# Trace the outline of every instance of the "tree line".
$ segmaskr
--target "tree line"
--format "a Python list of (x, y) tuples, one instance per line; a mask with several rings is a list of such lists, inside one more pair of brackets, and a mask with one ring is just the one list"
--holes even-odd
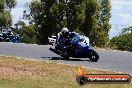
[(110, 48), (115, 49), (124, 50), (128, 51), (132, 51), (132, 26), (122, 29), (122, 33), (118, 36), (113, 37), (110, 41), (109, 46)]
[(91, 41), (91, 42), (95, 42), (97, 46), (105, 46), (109, 39), (108, 33), (111, 27), (110, 23), (109, 25), (109, 20), (111, 16), (110, 11), (111, 7), (110, 2), (110, 0), (39, 0), (41, 1), (35, 0), (37, 1), (32, 1), (30, 5), (28, 10), (24, 11), (24, 18), (30, 20), (30, 24), (34, 24), (36, 33), (37, 33), (36, 38), (37, 36), (37, 43), (40, 44), (47, 44), (48, 42), (48, 36), (51, 35), (55, 34), (60, 31), (61, 28), (66, 27), (71, 31), (74, 31), (79, 32), (85, 35), (90, 37)]

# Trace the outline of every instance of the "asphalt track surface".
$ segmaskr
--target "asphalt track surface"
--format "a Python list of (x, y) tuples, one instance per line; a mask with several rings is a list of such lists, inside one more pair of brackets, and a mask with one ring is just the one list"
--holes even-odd
[(97, 62), (90, 62), (88, 58), (70, 58), (70, 60), (63, 60), (60, 56), (53, 53), (54, 52), (49, 51), (49, 45), (43, 45), (27, 44), (22, 44), (6, 43), (0, 43), (0, 55), (13, 56), (21, 57), (26, 58), (41, 60), (49, 60), (56, 61), (60, 63), (68, 64), (76, 66), (80, 66), (79, 65), (92, 68), (96, 68), (106, 70), (111, 70), (113, 71), (127, 73), (132, 74), (132, 52), (121, 51), (115, 50), (96, 49), (94, 50), (97, 51), (100, 57), (99, 61)]

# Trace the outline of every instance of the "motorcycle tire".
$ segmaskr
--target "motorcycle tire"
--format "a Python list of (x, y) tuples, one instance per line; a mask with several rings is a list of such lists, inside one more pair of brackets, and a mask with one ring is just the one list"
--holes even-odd
[(89, 59), (93, 62), (97, 62), (99, 58), (99, 56), (96, 51), (92, 50), (91, 51), (89, 57)]
[(61, 55), (64, 60), (68, 60), (69, 58), (69, 54), (68, 56), (67, 52), (62, 52), (62, 54)]

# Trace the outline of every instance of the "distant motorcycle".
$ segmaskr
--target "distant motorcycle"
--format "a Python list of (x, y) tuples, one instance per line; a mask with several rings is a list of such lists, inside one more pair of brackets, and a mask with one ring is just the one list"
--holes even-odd
[(89, 38), (85, 36), (78, 33), (74, 33), (76, 34), (69, 40), (70, 42), (68, 46), (64, 46), (66, 45), (63, 43), (67, 43), (67, 40), (65, 39), (61, 39), (57, 44), (56, 40), (56, 36), (54, 36), (48, 37), (49, 41), (49, 45), (50, 44), (53, 46), (55, 47), (53, 48), (50, 47), (49, 50), (61, 56), (62, 57), (64, 58), (62, 59), (69, 59), (69, 57), (80, 58), (89, 58), (91, 61), (96, 62), (98, 61), (99, 57), (99, 56), (96, 51), (94, 51), (91, 47), (90, 43)]
[(3, 36), (4, 35), (0, 34), (0, 42), (3, 42), (4, 38), (3, 40)]
[(6, 33), (2, 33), (1, 35), (0, 33), (0, 42), (8, 42), (19, 43), (20, 41), (20, 37), (17, 35), (7, 35)]
[(20, 43), (20, 37), (17, 35), (13, 36), (8, 37), (10, 38), (10, 42), (15, 43)]

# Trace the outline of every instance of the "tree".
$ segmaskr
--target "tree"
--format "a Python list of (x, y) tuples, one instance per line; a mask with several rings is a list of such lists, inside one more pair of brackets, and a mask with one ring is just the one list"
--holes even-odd
[(52, 14), (52, 10), (51, 10), (53, 7), (54, 11), (56, 7), (55, 6), (56, 2), (57, 4), (56, 0), (41, 0), (41, 2), (37, 1), (35, 1), (31, 2), (30, 7), (29, 5), (30, 10), (30, 14), (28, 16), (25, 11), (25, 13), (28, 18), (30, 17), (30, 21), (34, 24), (36, 29), (38, 42), (36, 43), (42, 44), (46, 44), (48, 41), (48, 36), (52, 34), (53, 32), (54, 30), (55, 32), (56, 26), (56, 22), (57, 24), (56, 20), (57, 20), (55, 16), (57, 15)]
[(95, 36), (97, 46), (101, 46), (99, 47), (104, 46), (105, 46), (109, 39), (109, 37), (108, 33), (111, 27), (110, 23), (109, 22), (111, 16), (110, 11), (111, 9), (110, 0), (98, 0), (99, 10), (98, 8), (97, 18), (97, 22), (98, 20), (97, 25), (97, 29), (95, 30), (96, 38)]
[(10, 13), (11, 9), (15, 7), (16, 3), (16, 0), (0, 0), (0, 30), (2, 31), (3, 28), (7, 28), (7, 27), (11, 26), (12, 22), (11, 14)]
[(82, 30), (86, 36), (93, 36), (91, 34), (93, 30), (95, 30), (97, 22), (97, 18), (96, 17), (98, 8), (98, 4), (96, 0), (85, 0), (86, 5), (85, 10), (85, 17), (86, 15), (85, 21), (82, 26)]
[[(19, 20), (21, 21), (19, 21), (15, 24), (16, 26), (17, 27), (13, 29), (14, 34), (18, 34), (21, 38), (21, 42), (24, 43), (31, 43), (29, 44), (33, 43), (32, 44), (37, 42), (36, 35), (35, 26), (32, 24), (31, 24), (27, 26), (26, 25), (23, 21)], [(19, 27), (19, 28), (18, 29), (18, 27)]]
[(81, 29), (80, 29), (85, 20), (85, 2), (84, 4), (83, 0), (69, 0), (66, 11), (66, 15), (67, 27), (72, 31), (78, 31), (76, 30), (81, 31)]
[(110, 48), (118, 49), (123, 50), (132, 51), (132, 26), (125, 28), (122, 29), (122, 33), (118, 36), (116, 36), (111, 39), (109, 44)]
[(110, 48), (118, 49), (123, 50), (132, 51), (132, 34), (130, 33), (126, 33), (128, 34), (122, 34), (118, 36), (114, 37), (111, 39), (109, 44)]
[(7, 11), (3, 11), (5, 12), (1, 13), (0, 18), (0, 28), (2, 32), (2, 29), (7, 27), (11, 26), (12, 20), (10, 13)]
[(122, 29), (122, 34), (128, 33), (132, 33), (132, 26), (127, 28)]
[(17, 27), (15, 29), (19, 30), (20, 29), (21, 29), (27, 25), (24, 23), (25, 22), (20, 20), (15, 24), (13, 24)]
[(21, 41), (25, 43), (30, 43), (31, 44), (32, 43), (33, 44), (37, 42), (35, 29), (34, 25), (29, 25), (24, 27), (22, 27), (24, 28), (20, 30), (20, 36), (22, 37)]
[(4, 0), (5, 2), (5, 7), (7, 11), (11, 11), (12, 8), (14, 8), (16, 4), (16, 0)]

